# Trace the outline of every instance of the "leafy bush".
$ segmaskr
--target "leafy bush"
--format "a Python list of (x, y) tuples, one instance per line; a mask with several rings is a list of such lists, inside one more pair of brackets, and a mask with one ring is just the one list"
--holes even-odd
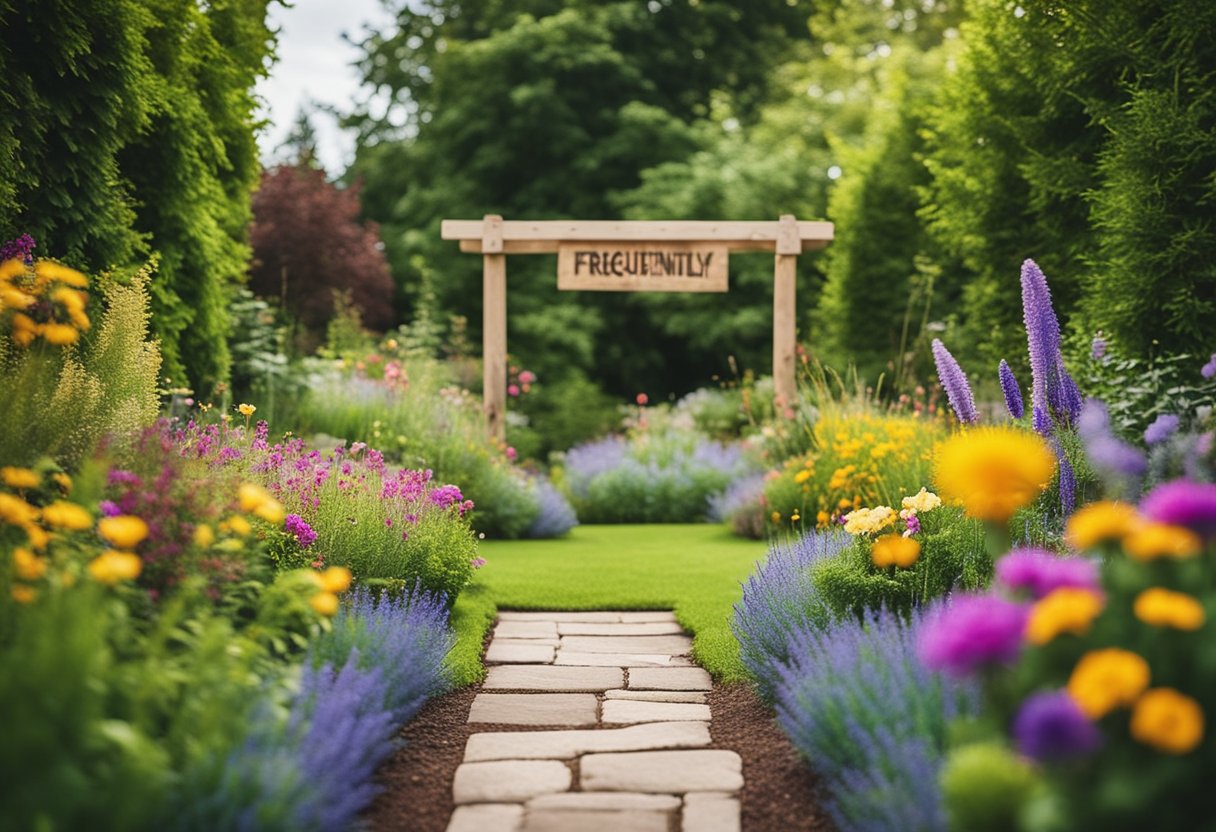
[(780, 677), (780, 668), (790, 662), (790, 640), (794, 633), (810, 628), (824, 628), (833, 616), (815, 586), (812, 569), (837, 555), (849, 540), (839, 532), (811, 532), (791, 544), (774, 546), (743, 587), (742, 599), (735, 606), (731, 627), (740, 644), (741, 659), (755, 680), (762, 695), (771, 701)]
[(819, 774), (830, 796), (825, 805), (838, 829), (847, 832), (854, 830), (904, 832), (946, 829), (946, 818), (937, 781), (952, 718), (976, 714), (979, 700), (975, 686), (957, 683), (923, 667), (914, 650), (922, 615), (915, 611), (907, 621), (889, 612), (875, 612), (860, 620), (848, 617), (821, 628), (812, 624), (795, 631), (789, 642), (790, 664), (782, 669), (777, 691), (777, 720), (800, 753)]
[(767, 526), (763, 503), (766, 478), (762, 473), (734, 480), (725, 490), (710, 497), (708, 516), (712, 522), (726, 522), (730, 524), (734, 533), (738, 536), (759, 539), (763, 537)]
[(696, 522), (706, 519), (711, 496), (724, 490), (732, 481), (755, 471), (756, 466), (742, 445), (730, 445), (708, 439), (663, 413), (644, 413), (628, 438), (610, 437), (573, 448), (565, 455), (563, 477), (579, 517), (583, 522)]

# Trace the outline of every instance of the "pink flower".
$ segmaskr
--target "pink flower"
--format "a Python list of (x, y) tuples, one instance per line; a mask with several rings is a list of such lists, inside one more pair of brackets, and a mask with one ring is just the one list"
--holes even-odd
[(509, 384), (507, 390), (508, 394), (513, 397), (516, 397), (520, 395), (520, 389), (518, 385), (514, 384)]
[(506, 455), (509, 460), (514, 461), (517, 459), (517, 452), (514, 447), (508, 446), (506, 450)]
[(531, 384), (537, 381), (537, 377), (533, 372), (526, 370), (519, 373), (519, 380), (522, 384), (527, 385)]
[(637, 405), (642, 406), (646, 406), (649, 400), (647, 394), (643, 393), (639, 393), (636, 397), (636, 401)]

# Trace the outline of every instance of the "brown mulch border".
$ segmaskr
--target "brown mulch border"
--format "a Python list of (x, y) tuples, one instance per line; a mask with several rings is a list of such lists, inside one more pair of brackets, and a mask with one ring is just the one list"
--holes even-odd
[[(759, 700), (748, 685), (715, 686), (707, 698), (713, 714), (711, 725), (712, 748), (735, 750), (743, 759), (742, 822), (743, 832), (785, 832), (789, 830), (831, 832), (833, 826), (814, 801), (815, 779), (778, 727), (771, 710)], [(471, 702), (481, 687), (471, 686), (432, 700), (400, 733), (404, 743), (380, 769), (377, 779), (383, 790), (363, 817), (371, 832), (444, 832), (453, 810), (451, 783), (469, 735), (480, 731), (536, 731), (534, 726), (466, 724)]]

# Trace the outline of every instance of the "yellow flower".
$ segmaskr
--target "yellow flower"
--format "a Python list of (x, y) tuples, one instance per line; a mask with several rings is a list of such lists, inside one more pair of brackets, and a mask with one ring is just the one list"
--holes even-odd
[(30, 546), (38, 550), (45, 549), (50, 540), (50, 535), (41, 527), (32, 523), (22, 526), (25, 532)]
[(142, 562), (138, 556), (128, 552), (116, 551), (111, 549), (104, 552), (89, 563), (87, 568), (90, 575), (99, 582), (110, 585), (123, 581), (133, 580), (138, 577), (142, 569)]
[(93, 517), (84, 507), (67, 501), (60, 500), (52, 503), (42, 509), (42, 517), (47, 526), (75, 531), (80, 531), (91, 528), (93, 524)]
[(352, 580), (352, 573), (347, 567), (339, 566), (328, 567), (324, 572), (315, 573), (317, 586), (327, 592), (337, 594), (344, 592), (350, 587)]
[(40, 483), (40, 476), (31, 469), (8, 466), (0, 467), (0, 477), (6, 486), (16, 489), (25, 489), (36, 488)]
[(1087, 549), (1103, 542), (1114, 540), (1120, 540), (1135, 529), (1141, 522), (1136, 509), (1128, 504), (1112, 501), (1099, 501), (1080, 508), (1070, 517), (1066, 525), (1065, 538), (1070, 546), (1079, 550)]
[(241, 510), (250, 514), (264, 502), (273, 498), (265, 488), (255, 483), (242, 483), (238, 490), (238, 498)]
[(19, 584), (15, 584), (11, 589), (11, 596), (17, 603), (24, 604), (32, 603), (36, 598), (37, 593), (33, 588)]
[(5, 282), (9, 281), (14, 277), (24, 274), (26, 270), (26, 266), (22, 259), (18, 258), (13, 258), (0, 263), (0, 282)]
[(897, 513), (889, 506), (879, 506), (872, 509), (868, 508), (857, 509), (845, 515), (845, 530), (850, 534), (874, 533), (896, 521)]
[(1032, 502), (1048, 485), (1055, 471), (1055, 457), (1046, 442), (1037, 434), (1011, 427), (991, 426), (975, 428), (962, 432), (941, 443), (935, 451), (935, 480), (939, 493), (948, 501), (962, 505), (968, 516), (987, 521), (1006, 523), (1016, 510)]
[(251, 417), (257, 408), (251, 404), (243, 403), (238, 406), (238, 410), (244, 417)]
[(1086, 715), (1097, 720), (1118, 707), (1132, 704), (1148, 686), (1150, 679), (1150, 670), (1146, 661), (1137, 654), (1118, 648), (1108, 648), (1087, 652), (1080, 660), (1074, 669), (1067, 684), (1068, 693)]
[(1204, 713), (1196, 700), (1174, 689), (1162, 687), (1149, 690), (1138, 700), (1133, 709), (1129, 728), (1133, 738), (1166, 753), (1177, 755), (1185, 754), (1196, 748), (1204, 737)]
[(800, 471), (795, 475), (794, 479), (797, 484), (802, 484), (811, 478), (813, 472), (805, 469)]
[(940, 497), (926, 488), (922, 487), (916, 495), (909, 496), (902, 499), (901, 506), (902, 510), (920, 513), (927, 512), (938, 507), (942, 504)]
[(246, 536), (251, 533), (252, 529), (251, 525), (245, 518), (235, 514), (234, 516), (220, 523), (220, 531), (230, 531), (240, 536)]
[(18, 309), (26, 309), (35, 303), (36, 299), (32, 296), (20, 290), (7, 285), (0, 285), (0, 308), (8, 307)]
[(1157, 587), (1142, 591), (1135, 599), (1133, 609), (1137, 618), (1149, 625), (1163, 627), (1171, 627), (1182, 630), (1193, 631), (1203, 626), (1205, 619), (1205, 612), (1201, 603), (1192, 596)]
[(817, 525), (820, 527), (826, 527), (830, 521), (830, 517), (827, 511), (821, 510), (817, 514)]
[(86, 305), (86, 296), (81, 292), (65, 287), (60, 287), (51, 294), (51, 299), (59, 303), (67, 309), (71, 309), (84, 310)]
[(919, 542), (911, 538), (905, 538), (898, 534), (888, 534), (877, 539), (872, 548), (871, 557), (874, 564), (880, 567), (895, 566), (907, 568), (912, 566), (919, 558), (921, 547)]
[(1101, 611), (1105, 603), (1102, 595), (1096, 591), (1080, 588), (1064, 587), (1052, 591), (1033, 606), (1027, 621), (1025, 636), (1030, 643), (1041, 646), (1050, 642), (1057, 636), (1066, 632), (1081, 635), (1087, 633), (1094, 619)]
[(13, 549), (12, 558), (14, 570), (18, 578), (28, 581), (34, 581), (40, 579), (47, 570), (47, 563), (46, 559), (33, 554), (30, 550), (22, 547), (17, 547)]
[(36, 508), (20, 498), (10, 494), (0, 493), (0, 519), (11, 525), (24, 526), (31, 524), (37, 521), (39, 513)]
[(1158, 523), (1141, 523), (1123, 539), (1123, 548), (1134, 560), (1149, 561), (1165, 557), (1179, 558), (1187, 558), (1198, 554), (1202, 547), (1202, 541), (1194, 532), (1182, 527)]
[(51, 322), (44, 325), (42, 335), (47, 342), (58, 346), (64, 346), (76, 343), (79, 339), (79, 331), (71, 325)]
[(776, 511), (771, 513), (770, 519), (774, 523), (779, 523), (781, 519), (781, 514)]
[(309, 602), (312, 609), (320, 615), (327, 617), (332, 617), (338, 611), (339, 601), (337, 595), (330, 592), (323, 591), (315, 594), (311, 597)]
[(97, 524), (99, 535), (112, 545), (121, 549), (133, 549), (149, 535), (149, 528), (145, 520), (133, 515), (119, 515), (100, 519)]
[(88, 284), (87, 278), (80, 272), (47, 260), (39, 260), (35, 267), (35, 273), (43, 284), (48, 284), (52, 282), (58, 282), (79, 288), (85, 288)]
[(209, 524), (200, 524), (195, 529), (193, 536), (193, 540), (195, 545), (201, 548), (209, 548), (215, 541), (215, 533)]
[(272, 524), (279, 524), (284, 520), (286, 513), (284, 507), (276, 500), (272, 498), (261, 504), (254, 510), (254, 514)]
[(73, 486), (71, 478), (67, 473), (59, 472), (52, 475), (53, 480), (64, 494), (70, 494)]

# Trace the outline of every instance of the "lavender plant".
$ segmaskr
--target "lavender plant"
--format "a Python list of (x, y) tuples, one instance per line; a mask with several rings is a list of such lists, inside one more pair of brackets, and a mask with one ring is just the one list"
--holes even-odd
[(821, 777), (831, 797), (826, 807), (841, 832), (945, 830), (946, 817), (937, 783), (951, 719), (978, 713), (978, 690), (971, 683), (960, 683), (925, 668), (916, 657), (915, 642), (924, 614), (916, 611), (906, 620), (883, 610), (860, 619), (846, 618), (825, 627), (807, 626), (794, 632), (789, 641), (790, 663), (782, 668), (777, 690), (777, 716), (782, 729)]
[(939, 339), (933, 339), (931, 347), (938, 376), (946, 392), (950, 403), (960, 423), (969, 424), (978, 422), (979, 418), (971, 389), (965, 374), (949, 351)]
[(563, 494), (545, 477), (537, 477), (532, 480), (532, 492), (539, 509), (537, 515), (525, 534), (527, 538), (542, 539), (561, 537), (579, 523), (573, 508)]
[(767, 699), (772, 699), (781, 676), (780, 668), (790, 661), (790, 641), (793, 634), (811, 628), (821, 628), (827, 625), (832, 617), (814, 585), (812, 574), (813, 567), (834, 557), (850, 540), (839, 531), (811, 532), (789, 545), (775, 546), (743, 587), (742, 599), (735, 605), (731, 627), (740, 644), (742, 661), (756, 681), (759, 692)]

